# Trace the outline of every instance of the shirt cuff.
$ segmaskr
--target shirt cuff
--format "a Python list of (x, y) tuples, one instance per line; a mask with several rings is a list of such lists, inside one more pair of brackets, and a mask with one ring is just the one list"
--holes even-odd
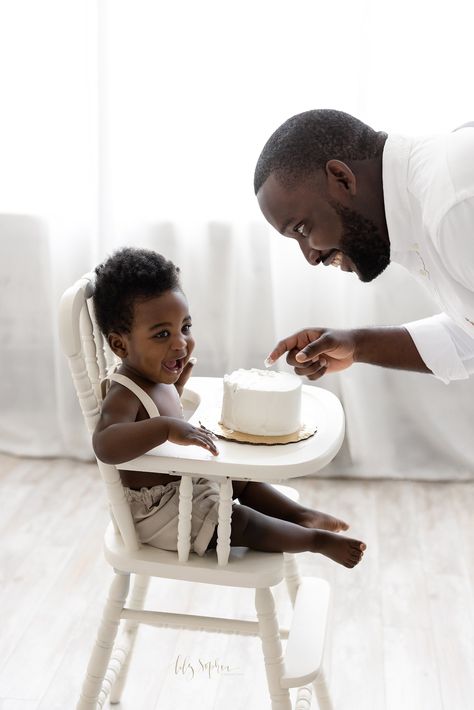
[[(423, 319), (403, 324), (409, 333), (421, 357), (434, 376), (447, 384), (453, 380), (465, 379), (470, 376), (466, 368), (456, 346), (456, 330), (462, 331), (465, 341), (466, 334), (444, 313)], [(474, 340), (472, 340), (472, 350), (474, 355)]]

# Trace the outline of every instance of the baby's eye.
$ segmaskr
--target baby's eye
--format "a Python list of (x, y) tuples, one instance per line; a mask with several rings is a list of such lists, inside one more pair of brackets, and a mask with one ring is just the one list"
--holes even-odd
[(184, 333), (189, 333), (191, 329), (192, 325), (193, 324), (189, 323), (183, 326), (182, 331)]
[(168, 337), (171, 334), (166, 329), (155, 334), (154, 338), (158, 338), (160, 339)]

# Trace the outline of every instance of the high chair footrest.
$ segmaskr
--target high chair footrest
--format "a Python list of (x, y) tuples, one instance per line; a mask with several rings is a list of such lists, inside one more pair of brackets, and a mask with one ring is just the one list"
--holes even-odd
[(330, 590), (328, 582), (319, 578), (303, 578), (297, 593), (290, 630), (285, 652), (284, 663), (285, 670), (281, 680), (281, 687), (286, 688), (299, 687), (311, 682), (316, 678), (322, 663), (328, 613)]
[(275, 553), (261, 552), (242, 547), (231, 547), (228, 565), (219, 565), (215, 550), (209, 550), (201, 557), (191, 552), (188, 562), (180, 563), (176, 552), (159, 549), (145, 544), (135, 551), (126, 551), (120, 535), (115, 534), (112, 524), (108, 525), (104, 539), (104, 548), (105, 558), (115, 570), (131, 573), (163, 578), (246, 588), (271, 587), (281, 582), (284, 577), (284, 562), (283, 553)]

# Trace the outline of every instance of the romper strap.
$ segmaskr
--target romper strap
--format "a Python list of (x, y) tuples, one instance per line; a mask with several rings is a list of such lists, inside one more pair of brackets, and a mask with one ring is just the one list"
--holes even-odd
[(128, 388), (140, 401), (142, 403), (150, 418), (160, 416), (157, 406), (150, 396), (138, 385), (128, 377), (118, 373), (110, 373), (107, 378), (111, 381), (114, 381)]

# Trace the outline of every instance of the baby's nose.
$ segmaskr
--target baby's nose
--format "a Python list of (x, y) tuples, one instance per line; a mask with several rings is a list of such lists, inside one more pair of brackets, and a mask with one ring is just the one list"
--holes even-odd
[(177, 336), (173, 339), (172, 346), (173, 350), (184, 350), (186, 347), (186, 340), (183, 334)]

